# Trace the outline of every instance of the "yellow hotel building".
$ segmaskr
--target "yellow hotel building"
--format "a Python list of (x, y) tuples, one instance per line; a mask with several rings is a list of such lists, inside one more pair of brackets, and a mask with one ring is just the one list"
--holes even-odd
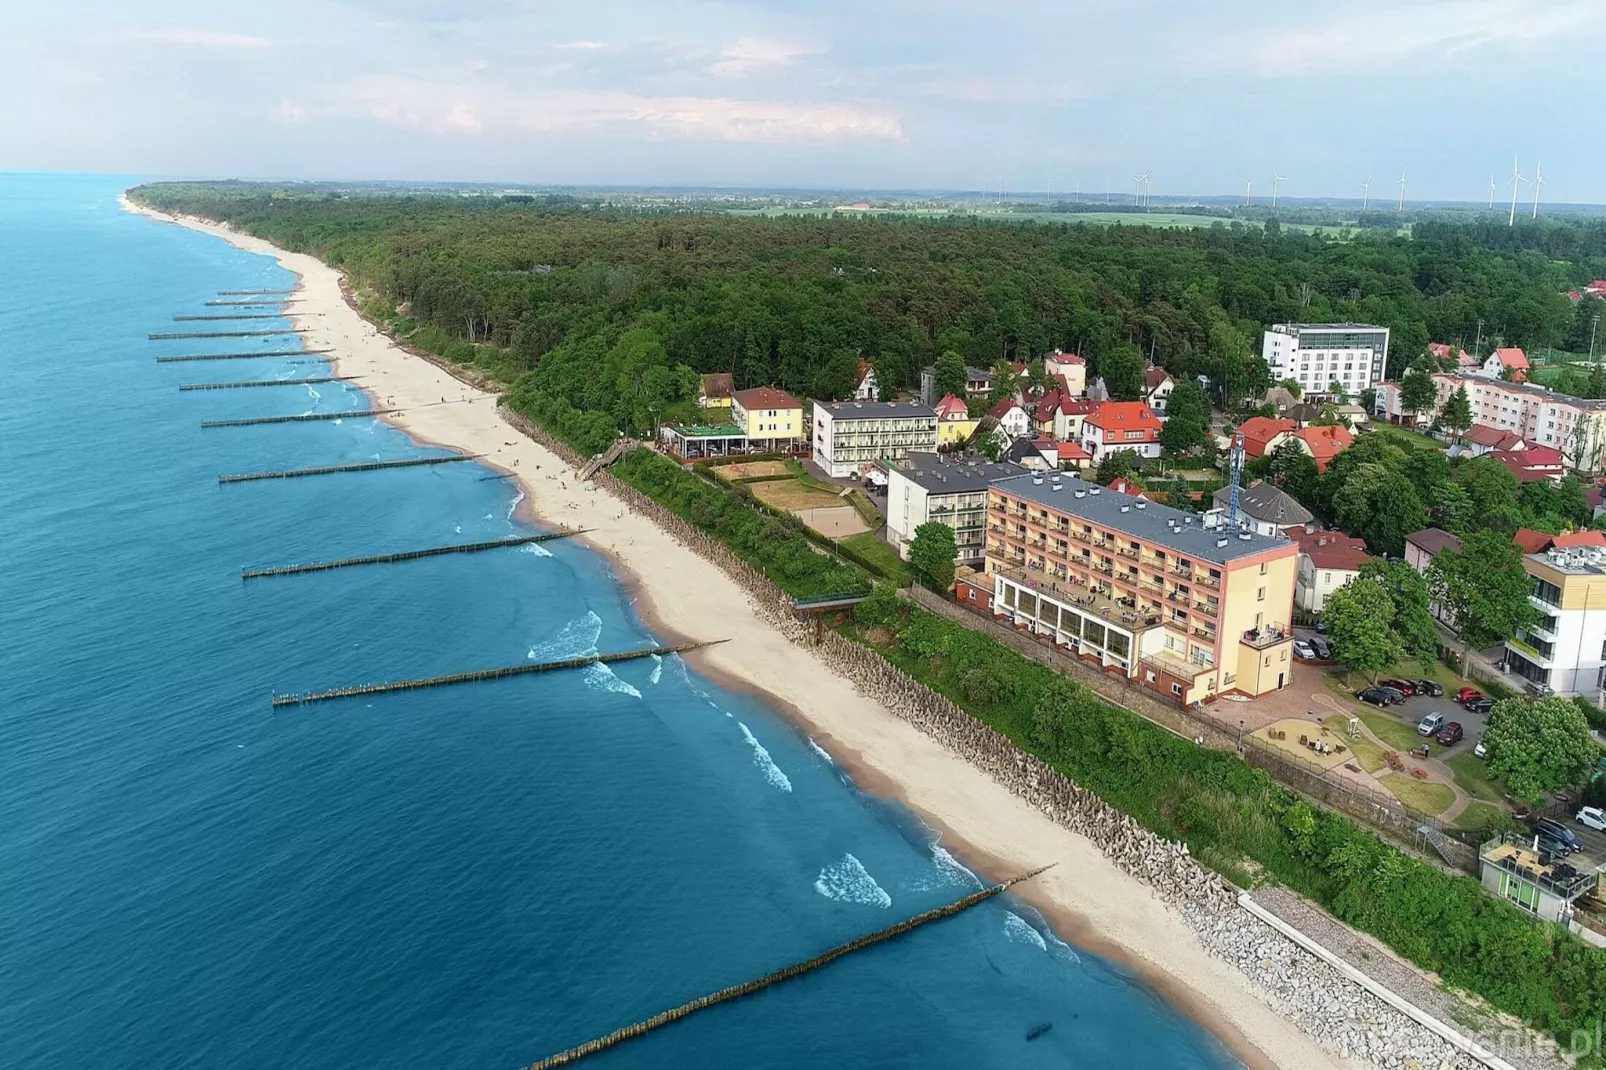
[(998, 480), (988, 487), (987, 569), (992, 581), (991, 610), (995, 617), (1182, 704), (1204, 703), (1232, 691), (1255, 697), (1286, 686), (1291, 677), (1291, 622), (1297, 568), (1298, 546), (1284, 537), (1205, 526), (1201, 517), (1106, 489), (1069, 475), (1029, 474)]

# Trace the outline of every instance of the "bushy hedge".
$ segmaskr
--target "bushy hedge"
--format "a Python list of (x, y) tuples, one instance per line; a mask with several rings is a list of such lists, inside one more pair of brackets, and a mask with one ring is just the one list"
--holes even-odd
[(1250, 862), (1272, 878), (1312, 898), (1348, 923), (1377, 937), (1406, 958), (1566, 1042), (1573, 1028), (1588, 1028), (1606, 1012), (1606, 954), (1483, 893), (1477, 881), (1421, 862), (1339, 815), (1317, 808), (1231, 754), (1202, 748), (1099, 698), (1094, 693), (978, 632), (906, 604), (884, 588), (854, 612), (858, 637), (1022, 746), (1162, 835), (1185, 840), (1197, 857), (1241, 882)]
[(565, 399), (545, 394), (535, 387), (533, 376), (520, 376), (505, 396), (505, 404), (540, 425), (560, 440), (585, 456), (591, 456), (606, 450), (617, 435), (617, 426), (611, 415), (603, 412), (578, 410)]
[(799, 520), (789, 515), (777, 516), (746, 505), (738, 492), (727, 492), (710, 485), (669, 460), (644, 448), (627, 454), (613, 465), (612, 473), (720, 541), (793, 596), (804, 597), (860, 590), (868, 585), (857, 570), (811, 548)]

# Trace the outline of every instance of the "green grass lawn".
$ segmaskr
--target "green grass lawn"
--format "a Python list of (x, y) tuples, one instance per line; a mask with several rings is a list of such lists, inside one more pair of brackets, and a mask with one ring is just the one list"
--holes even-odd
[(1363, 722), (1372, 732), (1388, 746), (1400, 751), (1407, 751), (1423, 744), (1426, 739), (1417, 733), (1414, 725), (1407, 724), (1384, 713), (1368, 710), (1359, 713)]
[(1500, 807), (1488, 802), (1480, 801), (1472, 801), (1452, 823), (1454, 828), (1467, 830), (1496, 828), (1504, 824), (1506, 820), (1505, 811)]
[(1406, 774), (1392, 773), (1381, 778), (1380, 782), (1394, 794), (1409, 811), (1426, 816), (1438, 816), (1456, 800), (1454, 790), (1447, 785), (1417, 780)]
[(1446, 448), (1442, 443), (1428, 435), (1402, 427), (1388, 424), (1379, 421), (1366, 424), (1369, 433), (1381, 435), (1408, 450), (1425, 449), (1438, 451)]
[(1347, 736), (1348, 717), (1344, 715), (1333, 715), (1323, 719), (1322, 726), (1335, 734), (1349, 747), (1357, 763), (1367, 772), (1374, 772), (1386, 766), (1386, 750), (1362, 734), (1352, 739)]
[(1485, 760), (1478, 758), (1469, 750), (1450, 759), (1447, 763), (1454, 775), (1456, 783), (1472, 798), (1494, 804), (1501, 804), (1503, 797), (1500, 782), (1489, 775)]
[(908, 566), (893, 548), (876, 537), (873, 532), (865, 532), (839, 540), (841, 544), (878, 565), (894, 578), (899, 587), (907, 586), (913, 581)]

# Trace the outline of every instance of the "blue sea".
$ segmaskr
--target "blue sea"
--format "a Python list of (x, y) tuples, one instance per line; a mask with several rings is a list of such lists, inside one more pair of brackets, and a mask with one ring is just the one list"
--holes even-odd
[[(570, 542), (246, 582), (239, 570), (522, 534), (513, 486), (474, 463), (229, 485), (218, 474), (439, 454), (371, 418), (203, 430), (201, 420), (366, 409), (367, 399), (345, 384), (181, 393), (179, 383), (316, 376), (328, 367), (316, 358), (156, 364), (156, 355), (299, 347), (297, 337), (148, 341), (147, 332), (260, 324), (173, 324), (224, 289), (279, 288), (293, 281), (273, 260), (119, 210), (119, 178), (0, 174), (0, 687), (0, 1065), (22, 1067), (517, 1067), (720, 987), (750, 978), (966, 894), (978, 882), (910, 812), (861, 792), (817, 746), (756, 699), (722, 689), (675, 658), (274, 710), (271, 694), (516, 664), (652, 642), (605, 560)], [(1005, 898), (737, 1003), (716, 1008), (595, 1057), (596, 1067), (1224, 1067), (1234, 1063), (1214, 1040), (1117, 967), (1061, 941), (1032, 909)]]

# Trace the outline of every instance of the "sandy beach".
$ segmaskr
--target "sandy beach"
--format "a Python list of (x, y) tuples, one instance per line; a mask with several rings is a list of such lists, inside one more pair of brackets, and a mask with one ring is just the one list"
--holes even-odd
[(1114, 867), (1090, 841), (1058, 825), (974, 767), (856, 691), (854, 686), (760, 618), (735, 582), (605, 491), (585, 491), (559, 457), (511, 428), (497, 413), (495, 395), (469, 387), (430, 362), (408, 354), (359, 317), (343, 298), (339, 273), (311, 256), (286, 252), (262, 241), (198, 219), (176, 219), (140, 208), (124, 199), (126, 210), (204, 231), (251, 252), (271, 255), (301, 279), (293, 317), (309, 348), (330, 348), (340, 375), (358, 377), (376, 406), (402, 410), (387, 419), (420, 441), (471, 452), (519, 478), (528, 518), (547, 525), (590, 528), (584, 541), (610, 556), (616, 575), (629, 586), (648, 625), (663, 637), (730, 640), (692, 656), (698, 668), (728, 685), (763, 692), (871, 792), (900, 800), (942, 833), (945, 844), (990, 879), (1057, 862), (1057, 866), (1016, 892), (1044, 912), (1070, 941), (1123, 964), (1216, 1036), (1249, 1066), (1293, 1070), (1365, 1065), (1330, 1054), (1277, 1013), (1237, 968), (1207, 953), (1190, 928), (1145, 886)]

